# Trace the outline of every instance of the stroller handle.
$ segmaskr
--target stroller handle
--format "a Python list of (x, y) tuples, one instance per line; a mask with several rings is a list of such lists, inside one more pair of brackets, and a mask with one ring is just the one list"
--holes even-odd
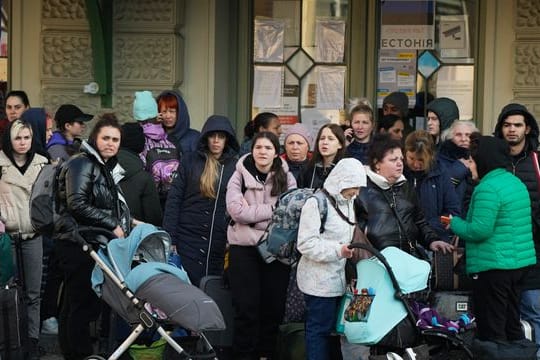
[(370, 252), (383, 264), (387, 271), (390, 277), (392, 283), (395, 290), (395, 295), (394, 295), (397, 299), (402, 300), (403, 294), (393, 271), (390, 265), (387, 261), (385, 257), (381, 253), (381, 252), (369, 244), (357, 243), (353, 243), (348, 245), (348, 249), (362, 249), (366, 250)]
[[(101, 227), (84, 226), (80, 226), (72, 231), (72, 235), (76, 242), (82, 245), (106, 245), (108, 241), (117, 238), (112, 231)], [(84, 236), (83, 234), (92, 235), (90, 236)]]

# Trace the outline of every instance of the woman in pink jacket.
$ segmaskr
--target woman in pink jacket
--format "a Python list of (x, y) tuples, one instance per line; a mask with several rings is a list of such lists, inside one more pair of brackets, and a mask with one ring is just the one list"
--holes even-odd
[(270, 221), (278, 197), (286, 190), (297, 187), (294, 177), (288, 170), (287, 163), (279, 157), (279, 140), (275, 134), (268, 132), (260, 132), (254, 136), (250, 154), (246, 154), (238, 160), (235, 171), (228, 184), (226, 198), (227, 210), (232, 220), (227, 232), (228, 242), (230, 246), (230, 263), (228, 272), (235, 314), (233, 348), (235, 353), (233, 359), (258, 359), (262, 357), (272, 358), (279, 324), (283, 318), (290, 267), (278, 261), (265, 263), (259, 254), (256, 245)]

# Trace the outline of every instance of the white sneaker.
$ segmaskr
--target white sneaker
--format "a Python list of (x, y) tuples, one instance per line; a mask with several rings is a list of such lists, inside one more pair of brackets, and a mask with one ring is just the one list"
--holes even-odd
[(54, 335), (58, 335), (58, 323), (56, 318), (54, 317), (50, 317), (42, 322), (42, 326), (41, 333), (43, 334)]

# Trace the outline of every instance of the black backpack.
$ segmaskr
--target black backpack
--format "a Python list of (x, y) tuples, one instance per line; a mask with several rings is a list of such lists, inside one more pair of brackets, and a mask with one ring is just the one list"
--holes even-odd
[(56, 204), (55, 197), (58, 185), (58, 177), (62, 168), (62, 162), (60, 162), (45, 165), (41, 170), (36, 179), (32, 187), (30, 198), (30, 213), (31, 223), (35, 232), (39, 234), (51, 237), (54, 230), (54, 223), (58, 216), (57, 213), (58, 210)]

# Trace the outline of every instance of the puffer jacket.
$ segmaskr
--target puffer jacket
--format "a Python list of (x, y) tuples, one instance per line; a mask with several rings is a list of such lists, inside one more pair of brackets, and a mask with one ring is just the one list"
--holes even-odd
[[(273, 172), (270, 172), (264, 182), (259, 181), (254, 174), (248, 168), (248, 162), (254, 163), (251, 154), (246, 154), (237, 161), (236, 165), (236, 169), (228, 183), (226, 197), (227, 210), (234, 223), (233, 225), (229, 225), (227, 231), (227, 237), (229, 244), (233, 245), (248, 246), (255, 246), (264, 232), (270, 221), (272, 216), (274, 206), (277, 202), (278, 196), (271, 196)], [(287, 189), (296, 188), (296, 182), (293, 175), (289, 172), (287, 163), (278, 158), (281, 161), (283, 169), (287, 175)]]
[(56, 196), (56, 201), (59, 207), (59, 219), (55, 225), (55, 237), (62, 240), (75, 241), (71, 235), (76, 226), (85, 226), (100, 227), (112, 231), (118, 226), (122, 227), (126, 236), (129, 234), (131, 220), (128, 209), (120, 189), (117, 184), (122, 177), (123, 169), (117, 164), (116, 157), (104, 163), (97, 151), (88, 143), (84, 142), (81, 146), (81, 153), (72, 157), (63, 165), (58, 178), (58, 188)]
[(43, 166), (49, 162), (46, 158), (38, 154), (34, 155), (23, 175), (7, 156), (4, 151), (0, 151), (0, 158), (1, 177), (0, 186), (0, 213), (5, 221), (6, 231), (10, 233), (21, 233), (23, 240), (34, 237), (34, 231), (30, 219), (30, 196), (33, 185)]
[[(297, 248), (302, 255), (298, 263), (297, 276), (298, 286), (302, 292), (310, 295), (324, 297), (332, 297), (344, 295), (346, 285), (345, 272), (346, 259), (341, 257), (341, 247), (351, 242), (354, 230), (354, 226), (342, 219), (328, 199), (328, 211), (323, 233), (320, 233), (320, 216), (317, 199), (309, 198), (303, 206), (300, 219), (297, 244)], [(346, 217), (353, 223), (355, 222), (354, 207), (354, 199), (348, 200), (341, 195), (341, 191), (348, 188), (361, 187), (366, 185), (366, 177), (364, 168), (358, 160), (350, 158), (341, 160), (337, 164), (324, 183), (324, 188), (332, 198), (336, 200), (337, 206)]]
[[(188, 258), (198, 265), (199, 269), (187, 269), (192, 279), (202, 277), (194, 275), (195, 271), (202, 276), (210, 274), (218, 275), (222, 272), (225, 249), (227, 240), (226, 236), (227, 226), (225, 211), (226, 207), (225, 197), (228, 182), (235, 168), (239, 146), (232, 126), (226, 117), (214, 115), (209, 118), (203, 127), (199, 143), (198, 151), (185, 154), (180, 165), (178, 174), (173, 183), (168, 195), (164, 216), (163, 227), (171, 236), (181, 258)], [(212, 199), (202, 195), (200, 188), (200, 179), (205, 167), (208, 154), (208, 137), (210, 132), (221, 131), (227, 134), (226, 146), (219, 160), (218, 177), (215, 183), (216, 198)]]
[(451, 221), (451, 229), (466, 242), (466, 261), (467, 273), (474, 273), (497, 269), (516, 269), (535, 264), (536, 260), (531, 228), (530, 203), (529, 196), (525, 186), (519, 179), (504, 169), (494, 169), (484, 176), (474, 190), (466, 220), (454, 216)]
[(414, 188), (418, 197), (419, 203), (424, 213), (425, 219), (443, 241), (451, 242), (452, 232), (444, 227), (440, 221), (440, 216), (445, 215), (459, 216), (461, 208), (455, 189), (449, 177), (446, 173), (445, 169), (436, 162), (429, 172), (421, 171), (412, 171), (406, 167), (404, 173), (410, 186)]
[[(432, 242), (440, 239), (429, 225), (419, 204), (415, 191), (407, 182), (404, 176), (392, 185), (387, 182), (385, 178), (366, 167), (368, 179), (367, 188), (362, 190), (356, 201), (356, 208), (359, 226), (363, 229), (367, 229), (367, 236), (374, 247), (381, 250), (389, 246), (393, 246), (407, 252), (411, 252), (410, 241), (412, 246), (417, 242), (427, 249)], [(401, 227), (392, 208), (393, 206), (401, 221)]]

